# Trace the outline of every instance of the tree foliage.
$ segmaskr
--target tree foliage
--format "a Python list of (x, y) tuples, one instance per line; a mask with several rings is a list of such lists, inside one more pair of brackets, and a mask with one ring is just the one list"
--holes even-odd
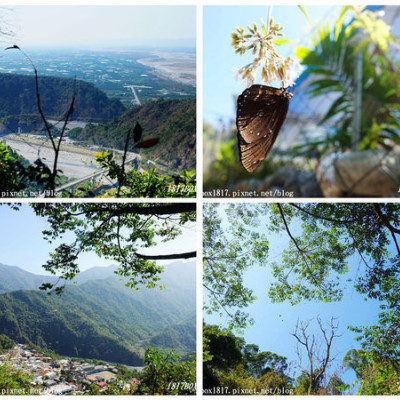
[(228, 329), (224, 330), (214, 325), (203, 325), (203, 387), (206, 394), (288, 394), (292, 388), (291, 384), (292, 380), (286, 374), (287, 365), (286, 358), (268, 351), (260, 351), (257, 345), (245, 343), (244, 339), (236, 336)]
[[(154, 168), (149, 171), (142, 172), (135, 168), (125, 171), (123, 167), (116, 162), (114, 153), (105, 152), (96, 154), (96, 160), (102, 169), (106, 169), (108, 177), (112, 179), (119, 178), (118, 188), (107, 191), (108, 192), (100, 197), (149, 198), (168, 198), (183, 197), (192, 198), (196, 196), (196, 186), (195, 171), (183, 171), (182, 173), (172, 176), (163, 175)], [(83, 195), (93, 192), (94, 188), (90, 187), (84, 190)]]
[[(358, 290), (367, 297), (397, 301), (393, 288), (393, 282), (398, 279), (398, 261), (399, 253), (396, 235), (400, 234), (398, 215), (399, 207), (396, 203), (383, 204), (359, 203), (355, 204), (303, 203), (305, 204), (239, 205), (229, 205), (225, 207), (225, 214), (216, 212), (218, 206), (204, 206), (204, 239), (205, 283), (212, 279), (213, 275), (239, 263), (237, 269), (235, 278), (241, 280), (235, 284), (228, 287), (229, 277), (224, 277), (227, 281), (218, 289), (221, 295), (228, 294), (226, 301), (230, 299), (233, 306), (245, 305), (249, 302), (243, 302), (242, 292), (250, 293), (243, 288), (241, 271), (251, 265), (268, 263), (275, 280), (271, 285), (269, 295), (272, 301), (279, 302), (288, 300), (295, 305), (302, 300), (337, 301), (342, 298), (344, 287), (342, 277), (348, 272), (354, 256), (359, 255), (364, 267), (363, 272), (353, 283)], [(273, 235), (286, 233), (289, 238), (289, 244), (282, 254), (282, 259), (278, 262), (269, 261), (266, 235), (260, 233), (259, 222), (254, 218), (261, 215), (268, 217), (267, 228)], [(241, 247), (233, 240), (229, 244), (228, 235), (236, 235), (235, 240), (243, 235), (247, 240), (240, 242)], [(206, 266), (209, 261), (228, 260), (228, 266), (213, 263), (214, 270)], [(294, 224), (297, 228), (301, 223), (301, 232), (298, 236), (292, 233)], [(222, 225), (222, 218), (226, 218), (227, 224)], [(218, 281), (213, 285), (218, 287)]]
[(252, 290), (243, 286), (243, 275), (248, 268), (257, 263), (262, 263), (267, 260), (268, 242), (264, 234), (260, 233), (257, 227), (259, 213), (263, 210), (260, 206), (248, 207), (244, 204), (230, 204), (226, 206), (224, 216), (220, 213), (218, 204), (205, 203), (204, 207), (203, 230), (203, 253), (204, 267), (203, 285), (209, 294), (208, 302), (205, 306), (206, 313), (219, 312), (222, 316), (225, 312), (231, 319), (231, 327), (236, 326), (242, 328), (252, 321), (242, 309), (255, 300)]
[[(81, 252), (94, 251), (98, 256), (117, 261), (119, 266), (116, 273), (128, 279), (127, 285), (134, 287), (141, 285), (154, 288), (160, 279), (159, 275), (163, 268), (157, 265), (156, 260), (165, 259), (174, 259), (195, 257), (195, 252), (161, 255), (144, 254), (138, 251), (150, 248), (160, 242), (167, 242), (181, 234), (182, 228), (186, 223), (195, 221), (195, 203), (164, 204), (160, 203), (153, 204), (137, 203), (128, 204), (118, 203), (37, 203), (31, 205), (37, 215), (46, 218), (50, 228), (43, 231), (44, 238), (51, 243), (57, 239), (62, 239), (67, 232), (72, 232), (76, 239), (71, 243), (61, 243), (50, 256), (50, 260), (42, 267), (47, 271), (58, 275), (61, 280), (72, 280), (79, 271), (77, 259)], [(55, 291), (61, 293), (64, 286), (48, 283), (42, 285), (42, 289)]]
[(14, 341), (7, 336), (3, 334), (0, 334), (0, 352), (6, 350), (12, 349), (14, 347), (15, 343)]
[[(210, 282), (212, 287), (208, 294), (210, 303), (214, 308), (210, 311), (223, 313), (226, 305), (243, 309), (253, 300), (251, 288), (247, 288), (243, 280), (243, 268), (252, 265), (268, 265), (274, 278), (267, 291), (272, 302), (290, 301), (293, 305), (305, 300), (328, 302), (340, 301), (348, 288), (353, 288), (366, 298), (377, 300), (382, 304), (377, 323), (373, 325), (352, 327), (363, 350), (374, 365), (389, 365), (394, 371), (398, 362), (400, 347), (399, 323), (400, 319), (399, 295), (400, 251), (398, 239), (400, 232), (399, 205), (395, 203), (321, 203), (317, 204), (307, 203), (297, 204), (281, 203), (245, 205), (209, 206), (204, 207), (204, 231), (205, 289)], [(234, 235), (240, 236), (241, 232), (262, 232), (255, 217), (263, 215), (264, 231), (276, 235), (287, 235), (288, 244), (282, 253), (280, 261), (268, 260), (268, 245), (258, 247), (260, 254), (250, 252), (251, 244), (247, 244), (245, 261), (241, 260), (242, 251), (230, 251), (235, 245)], [(240, 314), (229, 314), (231, 326), (242, 328), (248, 319), (244, 312)], [(349, 274), (355, 262), (359, 263), (355, 277)], [(214, 262), (208, 267), (209, 258)], [(231, 274), (236, 278), (230, 283)], [(247, 219), (242, 218), (244, 212)], [(246, 238), (252, 237), (246, 233)]]
[(302, 234), (295, 238), (292, 234), (289, 246), (283, 253), (281, 264), (272, 263), (272, 273), (278, 282), (272, 285), (269, 294), (273, 301), (290, 300), (293, 305), (303, 299), (327, 301), (336, 301), (342, 299), (344, 287), (340, 278), (349, 271), (353, 256), (358, 255), (361, 259), (365, 270), (354, 284), (359, 291), (370, 297), (377, 298), (382, 295), (386, 278), (395, 278), (397, 269), (389, 245), (396, 245), (397, 241), (395, 236), (398, 225), (397, 216), (399, 208), (397, 204), (379, 204), (362, 203), (358, 204), (325, 204), (277, 205), (271, 207), (271, 220), (272, 232), (285, 232), (290, 236), (290, 222), (301, 221)]
[(180, 361), (179, 357), (172, 351), (168, 353), (163, 353), (152, 348), (148, 348), (145, 353), (144, 361), (146, 366), (143, 372), (143, 376), (135, 394), (164, 395), (191, 395), (196, 394), (196, 365), (194, 359), (187, 361)]
[(362, 349), (357, 350), (352, 349), (346, 353), (342, 364), (348, 369), (352, 369), (355, 373), (361, 384), (358, 390), (358, 394), (363, 395), (400, 395), (400, 366), (398, 360), (395, 362), (391, 362), (386, 360), (378, 359), (371, 353)]
[(20, 160), (18, 156), (11, 148), (7, 146), (2, 142), (0, 142), (0, 189), (3, 193), (4, 191), (13, 192), (17, 192), (26, 187), (24, 182), (27, 177), (25, 166), (23, 164)]
[(29, 395), (31, 386), (29, 376), (25, 373), (22, 372), (7, 364), (3, 364), (5, 365), (0, 365), (0, 393), (8, 395)]

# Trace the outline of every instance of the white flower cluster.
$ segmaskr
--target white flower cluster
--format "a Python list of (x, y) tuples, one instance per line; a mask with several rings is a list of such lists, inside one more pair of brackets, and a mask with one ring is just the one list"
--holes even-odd
[(261, 67), (261, 81), (268, 84), (276, 80), (280, 80), (283, 87), (293, 86), (295, 80), (301, 71), (301, 67), (299, 63), (295, 58), (282, 56), (278, 54), (274, 45), (289, 43), (289, 41), (282, 39), (276, 39), (277, 36), (284, 36), (281, 32), (284, 28), (278, 23), (273, 25), (273, 20), (271, 17), (268, 30), (263, 22), (260, 31), (256, 23), (247, 26), (248, 32), (247, 34), (244, 28), (236, 28), (236, 32), (231, 33), (232, 45), (237, 53), (242, 55), (248, 50), (252, 50), (252, 54), (256, 56), (253, 62), (244, 66), (238, 70), (238, 76), (242, 79), (247, 79), (247, 87), (251, 86), (255, 82), (257, 71)]

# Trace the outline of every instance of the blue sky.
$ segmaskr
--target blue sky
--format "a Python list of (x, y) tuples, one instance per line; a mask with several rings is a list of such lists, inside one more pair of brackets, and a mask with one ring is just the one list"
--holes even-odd
[[(44, 218), (37, 217), (28, 204), (22, 205), (20, 211), (14, 211), (8, 205), (4, 204), (0, 206), (0, 219), (3, 229), (0, 230), (0, 263), (19, 267), (35, 274), (47, 274), (41, 267), (48, 259), (49, 252), (55, 249), (58, 243), (49, 244), (44, 240), (41, 232), (49, 227)], [(196, 246), (195, 230), (195, 226), (191, 224), (191, 227), (184, 228), (184, 234), (174, 241), (167, 243), (162, 243), (152, 250), (156, 254), (160, 254), (177, 253), (195, 250)], [(92, 252), (88, 252), (79, 256), (78, 262), (82, 270), (97, 266), (107, 266), (114, 263), (113, 261), (100, 258)], [(65, 243), (73, 243), (74, 235), (67, 235)], [(142, 252), (144, 253), (151, 252), (148, 248)], [(166, 265), (172, 261), (164, 262)]]
[(24, 48), (35, 47), (55, 47), (98, 48), (144, 46), (175, 47), (188, 46), (195, 47), (196, 27), (195, 6), (86, 6), (66, 5), (46, 6), (34, 5), (32, 6), (9, 6), (1, 10), (8, 25), (15, 32), (15, 37), (9, 40)]
[[(268, 6), (205, 6), (203, 12), (203, 100), (204, 108), (203, 115), (205, 121), (210, 122), (216, 126), (220, 117), (226, 122), (234, 117), (235, 107), (233, 96), (237, 96), (245, 89), (246, 85), (235, 78), (235, 70), (252, 61), (251, 54), (242, 56), (235, 54), (231, 42), (230, 35), (236, 27), (244, 27), (255, 22), (259, 25), (262, 17), (265, 22), (268, 18)], [(284, 28), (285, 39), (294, 41), (294, 43), (280, 46), (281, 55), (294, 56), (293, 50), (296, 45), (309, 46), (309, 26), (306, 19), (297, 6), (272, 6), (272, 16), (275, 22), (279, 22)], [(331, 21), (339, 14), (341, 6), (306, 6), (306, 11), (313, 25), (328, 17)], [(261, 83), (259, 79), (255, 83)]]
[[(339, 323), (338, 331), (342, 336), (334, 340), (333, 354), (337, 354), (336, 361), (333, 365), (337, 368), (348, 350), (359, 347), (358, 343), (354, 341), (355, 334), (346, 328), (350, 325), (355, 326), (368, 325), (376, 322), (379, 311), (379, 302), (371, 300), (365, 301), (361, 295), (354, 289), (353, 282), (346, 283), (346, 279), (350, 278), (355, 279), (364, 266), (358, 257), (354, 256), (350, 261), (350, 272), (344, 276), (343, 282), (344, 294), (343, 300), (335, 303), (305, 302), (292, 306), (289, 302), (279, 303), (272, 303), (268, 298), (269, 285), (273, 279), (268, 265), (253, 267), (245, 273), (245, 285), (253, 290), (258, 299), (245, 310), (255, 320), (255, 324), (237, 335), (244, 337), (247, 343), (257, 344), (261, 351), (271, 351), (286, 357), (297, 366), (298, 358), (296, 351), (296, 340), (291, 334), (295, 329), (298, 320), (304, 321), (318, 317), (319, 315), (326, 327), (332, 317), (338, 319)], [(261, 218), (260, 231), (268, 235), (269, 247), (268, 259), (272, 262), (279, 262), (282, 251), (286, 248), (290, 240), (286, 233), (278, 234), (267, 233), (268, 217)], [(204, 320), (208, 323), (227, 327), (228, 319), (223, 317), (204, 314)], [(299, 223), (294, 222), (289, 226), (294, 237), (300, 235), (301, 230)], [(355, 378), (354, 372), (350, 371), (344, 375), (345, 383), (352, 383)], [(310, 325), (310, 332), (314, 332), (318, 336), (320, 332), (315, 319)], [(307, 367), (306, 360), (303, 356), (303, 369)], [(204, 288), (205, 299), (207, 293)]]

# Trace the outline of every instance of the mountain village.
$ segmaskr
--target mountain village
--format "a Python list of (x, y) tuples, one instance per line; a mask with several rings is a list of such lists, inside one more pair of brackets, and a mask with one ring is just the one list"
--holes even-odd
[(140, 380), (135, 378), (125, 381), (118, 377), (119, 370), (114, 366), (109, 364), (103, 365), (96, 365), (81, 361), (73, 361), (69, 359), (54, 360), (50, 357), (46, 356), (35, 350), (29, 349), (27, 345), (17, 344), (14, 348), (0, 355), (0, 365), (8, 364), (19, 370), (30, 375), (32, 386), (30, 393), (1, 393), (4, 394), (14, 394), (29, 395), (27, 394), (46, 395), (50, 394), (57, 395), (79, 395), (87, 393), (93, 385), (97, 385), (99, 393), (106, 391), (110, 384), (115, 384), (121, 389), (131, 392)]

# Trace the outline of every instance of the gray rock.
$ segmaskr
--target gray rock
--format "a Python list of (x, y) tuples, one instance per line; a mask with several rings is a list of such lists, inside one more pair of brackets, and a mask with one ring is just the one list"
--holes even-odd
[(389, 197), (398, 196), (398, 192), (400, 187), (400, 151), (368, 150), (364, 151), (341, 153), (332, 153), (322, 157), (320, 163), (317, 173), (317, 180), (325, 197)]
[(299, 170), (291, 166), (286, 166), (281, 168), (272, 175), (264, 180), (256, 190), (263, 192), (282, 193), (286, 193), (286, 195), (275, 195), (271, 197), (322, 197), (322, 192), (317, 181), (315, 173), (306, 171)]

